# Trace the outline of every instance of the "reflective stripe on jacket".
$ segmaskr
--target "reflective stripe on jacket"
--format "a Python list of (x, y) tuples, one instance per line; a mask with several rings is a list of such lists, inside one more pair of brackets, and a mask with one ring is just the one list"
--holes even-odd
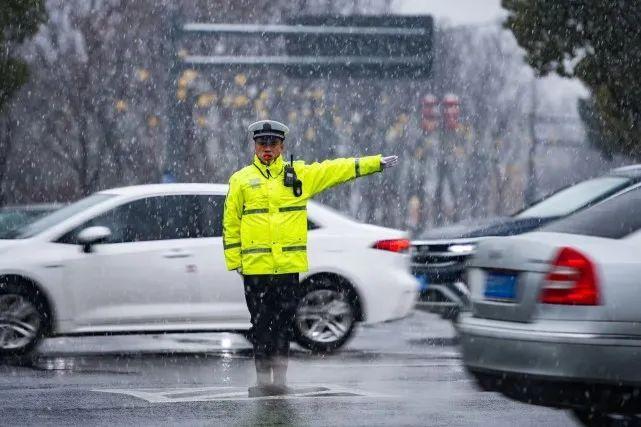
[(223, 240), (226, 265), (230, 271), (241, 267), (243, 274), (281, 274), (308, 271), (307, 250), (307, 200), (325, 190), (358, 177), (381, 171), (381, 155), (358, 158), (344, 158), (324, 161), (307, 165), (300, 161), (293, 162), (298, 179), (302, 181), (302, 195), (295, 198), (291, 187), (285, 187), (283, 174), (285, 163), (280, 155), (270, 166), (263, 165), (255, 155), (252, 164), (234, 173), (229, 180), (229, 189), (225, 203), (223, 225)]

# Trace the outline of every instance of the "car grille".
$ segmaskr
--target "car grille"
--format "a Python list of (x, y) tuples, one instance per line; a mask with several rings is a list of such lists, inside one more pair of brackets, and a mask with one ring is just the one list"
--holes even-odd
[(411, 258), (411, 266), (421, 268), (419, 267), (443, 268), (453, 266), (464, 263), (470, 255), (468, 254), (459, 254), (448, 251), (451, 244), (419, 244), (415, 245), (412, 245)]

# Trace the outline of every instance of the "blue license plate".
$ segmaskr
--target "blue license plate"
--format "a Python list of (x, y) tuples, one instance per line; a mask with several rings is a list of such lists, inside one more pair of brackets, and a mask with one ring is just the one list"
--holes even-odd
[(516, 290), (517, 274), (498, 272), (488, 272), (486, 279), (485, 294), (484, 292), (485, 299), (508, 302), (514, 301), (516, 298)]

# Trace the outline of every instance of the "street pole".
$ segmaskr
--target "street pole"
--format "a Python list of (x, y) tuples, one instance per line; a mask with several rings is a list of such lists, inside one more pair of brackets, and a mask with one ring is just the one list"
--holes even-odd
[[(446, 94), (441, 101), (442, 109), (442, 123), (439, 141), (439, 152), (437, 169), (438, 171), (438, 179), (435, 197), (437, 207), (441, 214), (444, 205), (443, 200), (446, 182), (448, 184), (454, 207), (454, 211), (452, 219), (456, 221), (458, 218), (458, 195), (451, 165), (453, 158), (453, 151), (456, 140), (456, 133), (459, 127), (460, 105), (460, 101), (458, 96), (453, 94)], [(437, 216), (436, 225), (442, 225), (443, 221), (443, 216)]]
[[(440, 117), (437, 97), (432, 94), (426, 94), (421, 101), (421, 128), (423, 132), (423, 143), (421, 148), (425, 151), (424, 145), (433, 140), (438, 129)], [(429, 178), (429, 172), (430, 168), (425, 164), (431, 159), (427, 153), (423, 152), (421, 159), (415, 159), (419, 164), (417, 173), (418, 177), (417, 194), (418, 202), (418, 206), (413, 206), (416, 210), (416, 231), (426, 223), (428, 211), (426, 202), (429, 198), (427, 187), (427, 182)], [(435, 203), (433, 207), (435, 212), (438, 208)]]
[(166, 61), (168, 68), (166, 87), (167, 101), (168, 135), (164, 150), (163, 169), (161, 180), (166, 183), (174, 182), (178, 179), (177, 175), (179, 167), (177, 154), (180, 149), (181, 139), (180, 131), (178, 127), (178, 110), (180, 101), (177, 96), (178, 85), (177, 84), (180, 72), (180, 68), (178, 54), (179, 21), (180, 21), (177, 5), (170, 3), (168, 30), (169, 47), (166, 52)]

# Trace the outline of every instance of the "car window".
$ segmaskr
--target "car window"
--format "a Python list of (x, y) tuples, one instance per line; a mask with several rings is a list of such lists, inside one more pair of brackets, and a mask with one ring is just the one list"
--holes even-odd
[(4, 210), (0, 212), (0, 232), (14, 230), (22, 226), (30, 220), (29, 216), (25, 212)]
[(591, 179), (563, 189), (517, 214), (516, 218), (535, 218), (562, 217), (601, 200), (605, 197), (611, 195), (629, 185), (630, 179), (623, 177), (605, 176), (600, 178)]
[(160, 239), (175, 239), (194, 238), (217, 237), (222, 236), (222, 220), (224, 205), (224, 195), (180, 195), (159, 197), (156, 216), (160, 229)]
[(635, 188), (570, 216), (543, 227), (539, 231), (545, 231), (584, 235), (617, 239), (624, 237), (641, 229), (641, 188)]
[(160, 240), (183, 239), (197, 236), (198, 230), (198, 223), (201, 213), (201, 209), (196, 196), (186, 195), (178, 196), (165, 196), (152, 199), (155, 203), (147, 208), (147, 209), (153, 219), (145, 221), (153, 227), (148, 232), (149, 234), (145, 240)]
[(155, 205), (153, 198), (148, 198), (124, 204), (108, 211), (87, 221), (59, 238), (56, 242), (74, 244), (78, 243), (77, 236), (83, 229), (95, 226), (103, 226), (109, 228), (111, 232), (111, 236), (105, 243), (120, 243), (147, 240), (158, 240), (151, 237), (155, 234), (152, 229), (154, 221), (147, 221), (147, 218), (151, 218), (155, 210), (151, 205)]
[(197, 232), (198, 237), (218, 237), (222, 236), (222, 227), (223, 215), (225, 196), (219, 195), (204, 195), (202, 196), (197, 196), (199, 200), (199, 206), (203, 207), (201, 212), (200, 219), (197, 223), (201, 228)]
[(145, 241), (165, 240), (222, 236), (222, 213), (224, 201), (224, 196), (207, 195), (170, 195), (145, 198), (122, 205), (90, 220), (58, 239), (58, 243), (65, 243), (78, 244), (77, 236), (80, 231), (90, 226), (104, 226), (109, 228), (113, 234), (106, 243), (123, 243)]
[(27, 224), (23, 227), (13, 230), (8, 230), (4, 233), (0, 233), (0, 239), (20, 239), (32, 237), (64, 221), (74, 215), (93, 206), (101, 203), (114, 196), (113, 195), (98, 193), (82, 199), (76, 202), (51, 213), (36, 221)]

